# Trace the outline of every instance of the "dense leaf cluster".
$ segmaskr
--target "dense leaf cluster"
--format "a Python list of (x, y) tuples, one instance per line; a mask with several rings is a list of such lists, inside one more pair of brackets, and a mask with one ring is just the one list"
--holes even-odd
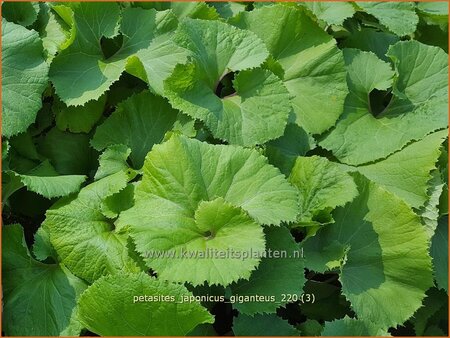
[[(448, 130), (448, 15), (446, 2), (383, 2), (227, 3), (89, 2), (73, 3), (4, 2), (2, 6), (2, 214), (3, 328), (6, 335), (105, 335), (110, 336), (257, 335), (447, 335), (448, 277), (448, 165), (447, 140)], [(267, 252), (285, 253), (282, 258)]]

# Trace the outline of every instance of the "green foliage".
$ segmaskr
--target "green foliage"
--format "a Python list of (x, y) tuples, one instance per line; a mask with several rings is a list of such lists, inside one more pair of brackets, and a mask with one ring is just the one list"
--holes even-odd
[(2, 250), (3, 332), (6, 336), (231, 336), (369, 336), (448, 335), (448, 7), (442, 2), (37, 2), (2, 2)]
[[(199, 303), (190, 303), (178, 304), (174, 302), (167, 302), (162, 305), (157, 302), (135, 300), (135, 297), (159, 297), (163, 295), (169, 295), (178, 300), (182, 297), (190, 297), (190, 293), (184, 286), (177, 284), (168, 284), (163, 281), (155, 279), (144, 273), (134, 274), (127, 274), (122, 272), (115, 276), (102, 277), (93, 283), (80, 298), (79, 305), (78, 317), (83, 326), (98, 334), (108, 336), (120, 336), (124, 335), (143, 336), (159, 335), (176, 336), (185, 335), (200, 323), (212, 323), (213, 317)], [(110, 318), (117, 318), (113, 323)]]

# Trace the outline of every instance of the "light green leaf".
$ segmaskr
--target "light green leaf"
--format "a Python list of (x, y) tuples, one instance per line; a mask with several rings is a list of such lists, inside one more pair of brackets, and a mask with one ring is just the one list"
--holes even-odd
[(39, 11), (39, 2), (2, 2), (2, 17), (11, 22), (21, 25), (25, 27), (32, 25), (37, 19)]
[(283, 82), (291, 96), (297, 124), (308, 132), (315, 134), (321, 133), (333, 126), (343, 110), (343, 105), (347, 90), (345, 79), (345, 68), (342, 53), (336, 46), (335, 40), (325, 32), (301, 9), (280, 5), (270, 6), (239, 14), (234, 18), (230, 19), (231, 23), (241, 28), (251, 30), (263, 40), (272, 56), (281, 66), (284, 72)]
[[(241, 209), (233, 206), (220, 198), (209, 201), (204, 201), (199, 204), (194, 216), (190, 217), (189, 212), (178, 207), (171, 206), (173, 202), (155, 198), (132, 208), (124, 213), (127, 224), (131, 224), (131, 234), (136, 244), (137, 250), (142, 253), (148, 266), (157, 272), (159, 277), (163, 279), (180, 282), (187, 281), (194, 285), (199, 285), (205, 283), (227, 285), (241, 278), (249, 278), (251, 271), (259, 264), (259, 258), (251, 257), (247, 259), (236, 256), (250, 251), (255, 252), (264, 252), (264, 237), (262, 227), (253, 220)], [(151, 210), (151, 215), (142, 215), (145, 209)], [(234, 251), (235, 255), (230, 255), (230, 249)], [(166, 255), (157, 257), (159, 252)]]
[(418, 213), (421, 217), (426, 230), (430, 238), (434, 235), (436, 228), (438, 224), (438, 219), (440, 215), (439, 204), (441, 196), (444, 192), (445, 184), (442, 179), (438, 170), (431, 171), (431, 178), (428, 184), (428, 198), (424, 206), (420, 208)]
[(42, 42), (36, 32), (2, 19), (2, 135), (5, 137), (10, 137), (25, 131), (35, 120), (38, 110), (42, 107), (41, 96), (47, 85), (48, 81), (48, 67), (45, 61)]
[[(171, 105), (196, 119), (202, 119), (215, 137), (236, 144), (249, 146), (262, 143), (282, 135), (291, 107), (289, 100), (289, 94), (279, 79), (272, 72), (260, 68), (250, 69), (259, 66), (269, 54), (261, 41), (253, 33), (237, 29), (227, 24), (217, 21), (205, 21), (186, 19), (180, 25), (174, 38), (178, 45), (191, 51), (193, 62), (177, 66), (173, 74), (165, 81), (165, 90)], [(219, 83), (227, 74), (240, 71), (232, 81), (235, 93), (221, 98), (215, 93)]]
[(379, 328), (376, 324), (368, 323), (362, 321), (354, 318), (350, 318), (346, 316), (346, 317), (342, 319), (329, 322), (325, 322), (324, 331), (323, 329), (322, 336), (382, 336), (391, 336), (387, 331)]
[(309, 9), (318, 19), (324, 21), (328, 25), (342, 25), (345, 19), (352, 17), (355, 12), (355, 9), (351, 3), (345, 2), (305, 2), (301, 4)]
[(415, 32), (419, 19), (415, 11), (415, 3), (411, 2), (357, 2), (356, 4), (366, 12), (372, 15), (377, 19), (392, 32), (400, 36), (411, 35)]
[(251, 316), (240, 314), (238, 317), (234, 318), (233, 329), (235, 336), (299, 336), (300, 332), (298, 331), (286, 321), (274, 314), (262, 314)]
[[(295, 190), (285, 180), (278, 170), (267, 164), (267, 160), (256, 151), (234, 146), (212, 145), (174, 135), (166, 142), (154, 147), (147, 157), (143, 170), (143, 179), (136, 189), (135, 206), (121, 214), (117, 226), (120, 228), (129, 226), (138, 251), (145, 256), (155, 252), (179, 252), (183, 250), (194, 250), (202, 252), (208, 248), (225, 251), (229, 248), (238, 252), (251, 250), (255, 252), (264, 250), (263, 230), (256, 222), (263, 224), (278, 224), (282, 221), (294, 220), (297, 213), (296, 197)], [(173, 281), (189, 281), (196, 285), (205, 282), (227, 285), (240, 278), (248, 278), (251, 272), (258, 263), (258, 259), (243, 260), (238, 257), (227, 255), (224, 260), (211, 255), (201, 259), (195, 256), (190, 259), (163, 257), (146, 257), (147, 265), (157, 271), (159, 277)]]
[[(448, 134), (448, 130), (444, 130), (428, 135), (421, 140), (410, 144), (400, 151), (393, 154), (381, 161), (371, 164), (357, 167), (358, 171), (371, 180), (386, 188), (389, 191), (397, 195), (414, 208), (418, 208), (424, 205), (428, 198), (427, 189), (427, 183), (432, 177), (430, 172), (435, 168), (435, 164), (440, 155), (440, 146)], [(438, 195), (437, 200), (440, 200)]]
[(95, 181), (105, 177), (116, 173), (120, 171), (126, 170), (130, 169), (127, 163), (127, 160), (131, 153), (131, 149), (124, 145), (117, 144), (108, 147), (99, 157), (99, 167), (95, 175)]
[(2, 250), (3, 302), (3, 329), (8, 336), (58, 336), (69, 324), (71, 315), (76, 305), (76, 300), (86, 287), (85, 283), (70, 273), (64, 266), (56, 264), (44, 264), (33, 259), (30, 255), (24, 239), (23, 229), (19, 224), (4, 226), (2, 232)]
[(47, 62), (50, 63), (56, 53), (62, 49), (72, 36), (72, 27), (63, 21), (59, 16), (52, 8), (65, 7), (63, 6), (52, 6), (47, 3), (41, 2), (39, 5), (40, 9), (37, 21), (34, 25), (42, 40), (44, 50), (46, 51)]
[(68, 325), (60, 334), (60, 336), (70, 336), (68, 337), (75, 336), (80, 336), (80, 332), (84, 329), (82, 325), (78, 319), (78, 307), (76, 307), (72, 313), (69, 324)]
[(139, 271), (137, 264), (130, 256), (126, 235), (114, 230), (114, 224), (101, 213), (101, 205), (104, 199), (120, 191), (126, 187), (128, 177), (123, 171), (106, 177), (83, 188), (76, 198), (61, 200), (47, 211), (44, 225), (49, 232), (51, 242), (62, 262), (76, 275), (91, 282), (103, 275), (117, 273), (121, 271)]
[(448, 5), (444, 2), (432, 1), (434, 2), (417, 2), (417, 9), (419, 13), (424, 20), (428, 25), (438, 25), (444, 31), (448, 31)]
[(357, 194), (357, 188), (351, 176), (342, 169), (335, 163), (331, 162), (325, 158), (317, 156), (309, 157), (298, 157), (289, 177), (289, 182), (299, 190), (299, 201), (300, 213), (298, 219), (299, 225), (320, 222), (317, 218), (325, 212), (329, 212), (338, 206), (342, 206), (353, 199)]
[(104, 123), (97, 128), (91, 143), (94, 148), (98, 150), (102, 150), (109, 146), (121, 144), (131, 148), (130, 160), (134, 168), (138, 169), (142, 167), (146, 155), (152, 148), (154, 144), (160, 143), (163, 139), (166, 132), (172, 128), (177, 118), (178, 112), (172, 108), (164, 98), (152, 94), (147, 91), (132, 96), (118, 105), (116, 110), (111, 116), (106, 119)]
[(86, 180), (86, 176), (80, 175), (59, 175), (53, 167), (47, 160), (26, 174), (21, 174), (11, 171), (7, 171), (6, 174), (15, 176), (20, 179), (21, 185), (27, 187), (27, 190), (34, 192), (48, 199), (66, 196), (79, 191), (81, 184)]
[(130, 183), (124, 189), (119, 192), (107, 197), (103, 202), (101, 206), (101, 210), (103, 214), (107, 217), (111, 219), (118, 217), (121, 212), (130, 208), (134, 205), (134, 193), (135, 185)]
[(431, 2), (418, 2), (417, 5), (417, 9), (422, 12), (432, 15), (443, 16), (448, 16), (448, 7), (446, 3), (444, 2), (440, 2), (438, 1), (434, 2), (429, 1)]
[(445, 216), (438, 220), (438, 225), (435, 232), (431, 242), (431, 246), (430, 253), (433, 259), (434, 273), (435, 279), (439, 288), (445, 290), (448, 294), (448, 216)]
[(192, 1), (194, 2), (139, 2), (135, 3), (137, 6), (148, 9), (149, 8), (153, 8), (159, 11), (167, 10), (171, 9), (173, 13), (177, 16), (180, 21), (186, 18), (202, 19), (209, 20), (217, 20), (219, 16), (214, 7), (212, 3), (198, 2)]
[[(184, 336), (200, 323), (213, 323), (213, 318), (199, 303), (191, 302), (180, 303), (182, 298), (187, 298), (192, 295), (183, 285), (173, 284), (158, 280), (144, 273), (132, 274), (122, 272), (117, 275), (102, 277), (87, 289), (80, 298), (78, 316), (83, 325), (96, 334), (106, 336)], [(169, 300), (155, 300), (164, 296)], [(143, 300), (139, 301), (140, 296)], [(150, 300), (153, 296), (154, 300)]]
[[(139, 50), (136, 54), (137, 59), (131, 59), (127, 67), (127, 72), (136, 76), (148, 83), (152, 91), (159, 95), (165, 95), (164, 90), (164, 82), (172, 73), (176, 65), (182, 63), (186, 62), (189, 52), (183, 48), (176, 45), (172, 39), (173, 34), (178, 25), (178, 21), (175, 15), (170, 11), (165, 11), (156, 13), (156, 36), (147, 48)], [(177, 3), (171, 3), (172, 6)], [(183, 5), (183, 3), (178, 4)]]
[[(126, 69), (135, 75), (149, 81), (152, 87), (153, 81), (162, 83), (161, 75), (175, 65), (175, 61), (184, 59), (178, 58), (177, 51), (170, 55), (170, 46), (166, 42), (169, 33), (174, 29), (173, 16), (166, 12), (158, 13), (154, 10), (146, 10), (138, 8), (126, 8), (122, 12), (119, 30), (118, 26), (120, 14), (119, 6), (115, 3), (81, 3), (72, 6), (76, 31), (76, 36), (72, 44), (57, 55), (52, 62), (50, 69), (50, 77), (55, 87), (56, 92), (63, 102), (69, 105), (81, 105), (91, 100), (98, 99), (114, 82), (118, 80), (122, 72)], [(99, 42), (102, 37), (112, 38), (118, 34), (118, 29), (123, 37), (123, 43), (119, 50), (110, 57), (105, 59)], [(150, 57), (154, 57), (156, 71), (144, 66), (141, 61)], [(162, 56), (167, 56), (168, 60), (163, 69), (158, 69)]]
[(201, 201), (209, 201), (218, 197), (223, 197), (225, 201), (243, 209), (260, 224), (269, 224), (279, 225), (282, 221), (287, 222), (295, 220), (297, 213), (297, 194), (295, 190), (285, 179), (276, 168), (267, 164), (267, 159), (256, 151), (236, 146), (212, 145), (183, 137), (175, 134), (170, 140), (154, 148), (147, 156), (143, 179), (139, 187), (140, 199), (153, 196), (169, 200), (188, 210), (193, 214)]
[(52, 109), (56, 117), (56, 126), (62, 131), (69, 131), (73, 133), (89, 133), (94, 126), (100, 119), (104, 110), (106, 100), (106, 96), (102, 96), (99, 100), (89, 102), (83, 106), (71, 106), (67, 107), (64, 103), (58, 100), (57, 102), (53, 104)]
[(248, 281), (240, 281), (235, 284), (231, 285), (232, 293), (237, 296), (263, 296), (267, 298), (274, 297), (275, 300), (238, 303), (232, 304), (240, 313), (252, 315), (256, 313), (275, 313), (277, 308), (286, 304), (288, 300), (283, 300), (283, 295), (295, 295), (300, 296), (303, 285), (305, 281), (304, 272), (304, 263), (299, 245), (297, 244), (287, 228), (283, 227), (270, 227), (265, 229), (266, 247), (266, 252), (281, 254), (285, 253), (287, 257), (273, 256), (263, 257), (257, 268), (252, 274)]
[[(304, 245), (305, 260), (308, 268), (321, 272), (340, 265), (341, 271), (340, 279), (343, 293), (350, 302), (358, 318), (365, 323), (372, 323), (382, 330), (403, 323), (420, 307), (426, 291), (432, 284), (431, 261), (428, 251), (428, 239), (424, 228), (419, 219), (405, 202), (382, 188), (362, 177), (358, 176), (357, 183), (360, 195), (344, 207), (336, 209), (334, 214), (335, 224), (323, 227), (316, 236), (308, 239)], [(392, 299), (396, 300), (397, 307), (392, 307)]]
[(217, 12), (222, 18), (227, 19), (232, 17), (236, 15), (241, 12), (245, 11), (246, 7), (246, 4), (242, 3), (234, 2), (210, 2), (209, 5), (215, 8)]
[[(380, 60), (374, 54), (352, 50), (346, 50), (345, 55), (348, 72), (348, 84), (350, 91), (345, 103), (345, 112), (335, 128), (319, 144), (332, 152), (342, 162), (353, 165), (357, 165), (381, 159), (402, 148), (413, 140), (419, 140), (431, 132), (442, 128), (446, 128), (448, 124), (447, 111), (447, 74), (448, 70), (447, 55), (440, 48), (427, 46), (416, 41), (401, 41), (390, 47), (388, 55), (394, 62), (396, 75), (392, 90), (394, 95), (387, 108), (375, 117), (371, 112), (371, 105), (369, 101), (370, 94), (374, 89), (383, 90), (388, 89), (391, 85), (392, 72), (390, 65)], [(367, 68), (375, 71), (366, 72)]]

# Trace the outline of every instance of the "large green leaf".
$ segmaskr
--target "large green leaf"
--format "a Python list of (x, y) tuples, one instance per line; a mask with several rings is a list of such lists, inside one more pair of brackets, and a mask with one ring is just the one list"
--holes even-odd
[(301, 4), (309, 9), (318, 19), (324, 21), (328, 25), (342, 25), (345, 19), (352, 17), (355, 12), (355, 8), (351, 3), (347, 2), (305, 2)]
[(357, 194), (357, 189), (352, 177), (336, 164), (322, 157), (316, 156), (310, 157), (298, 157), (289, 177), (289, 182), (299, 190), (299, 205), (300, 211), (298, 221), (299, 225), (306, 225), (318, 222), (320, 218), (324, 216), (324, 212), (329, 212), (338, 206), (342, 206), (353, 199)]
[[(272, 255), (263, 258), (257, 268), (252, 274), (248, 281), (241, 281), (231, 286), (232, 293), (238, 297), (247, 296), (251, 297), (260, 296), (264, 296), (264, 301), (251, 301), (240, 303), (238, 302), (233, 305), (241, 313), (252, 315), (256, 313), (275, 313), (277, 308), (284, 305), (289, 301), (287, 297), (282, 295), (295, 295), (300, 296), (305, 279), (304, 274), (304, 264), (299, 245), (295, 241), (286, 227), (270, 227), (265, 229), (266, 245), (266, 251)], [(285, 256), (279, 257), (280, 254)]]
[[(427, 46), (416, 41), (401, 41), (390, 47), (388, 55), (395, 65), (395, 79), (392, 85), (392, 78), (394, 74), (389, 65), (370, 53), (353, 50), (346, 50), (345, 56), (348, 72), (348, 84), (350, 91), (345, 103), (345, 112), (335, 129), (330, 132), (320, 144), (331, 151), (341, 161), (348, 164), (357, 165), (381, 159), (402, 148), (413, 140), (419, 140), (429, 133), (436, 130), (446, 128), (448, 124), (447, 111), (447, 97), (448, 73), (447, 56), (440, 48)], [(374, 89), (383, 90), (389, 89), (391, 85), (394, 96), (387, 107), (375, 117), (371, 110), (370, 94)], [(370, 73), (366, 69), (374, 69)]]
[(271, 7), (265, 7), (248, 12), (244, 12), (229, 21), (240, 28), (251, 30), (263, 40), (272, 56), (282, 68), (282, 79), (292, 98), (292, 103), (296, 118), (296, 122), (309, 133), (321, 133), (333, 126), (343, 111), (343, 105), (347, 90), (345, 79), (345, 68), (342, 53), (336, 46), (335, 40), (321, 29), (305, 12), (297, 8), (279, 5)]
[(357, 5), (366, 12), (372, 15), (380, 21), (380, 23), (387, 27), (392, 32), (400, 36), (411, 35), (415, 32), (419, 19), (415, 11), (415, 3), (411, 2), (357, 2)]
[[(81, 3), (70, 5), (73, 12), (76, 35), (72, 44), (57, 55), (52, 62), (50, 69), (50, 77), (60, 98), (68, 105), (81, 105), (91, 100), (99, 98), (114, 82), (118, 80), (122, 72), (126, 69), (135, 75), (149, 81), (151, 86), (154, 81), (162, 83), (161, 77), (164, 71), (157, 66), (158, 57), (161, 64), (163, 56), (167, 56), (167, 64), (162, 67), (165, 71), (178, 61), (183, 61), (185, 56), (178, 58), (176, 50), (172, 55), (166, 41), (170, 33), (176, 26), (176, 19), (167, 12), (158, 13), (154, 10), (146, 10), (139, 8), (126, 8), (121, 12), (118, 3)], [(112, 38), (117, 36), (119, 31), (123, 37), (123, 42), (119, 50), (109, 57), (105, 57), (100, 44), (101, 37)], [(155, 59), (155, 63), (151, 67), (143, 64), (140, 58), (147, 59)], [(120, 18), (120, 28), (117, 26)]]
[(37, 19), (39, 11), (39, 3), (35, 2), (3, 2), (2, 5), (2, 17), (11, 22), (21, 25), (25, 27), (32, 25)]
[(79, 301), (79, 307), (78, 316), (82, 324), (94, 333), (105, 336), (184, 336), (200, 323), (213, 323), (213, 317), (199, 303), (186, 301), (192, 294), (183, 286), (179, 284), (172, 284), (158, 280), (144, 273), (134, 274), (122, 272), (114, 276), (108, 276), (100, 278), (84, 292)]
[(66, 8), (65, 6), (41, 2), (42, 3), (38, 3), (39, 7), (39, 14), (36, 22), (33, 26), (36, 31), (38, 31), (41, 38), (46, 55), (47, 62), (50, 63), (56, 53), (66, 46), (74, 35), (73, 20), (72, 22), (73, 17), (67, 22), (60, 17), (56, 11), (62, 8)]
[[(441, 31), (448, 31), (448, 5), (444, 2), (432, 1), (434, 2), (429, 2), (417, 2), (417, 8), (418, 12), (427, 24), (427, 26), (438, 25), (441, 29)], [(429, 37), (429, 40), (432, 40), (432, 37)]]
[(384, 331), (376, 326), (378, 325), (371, 323), (366, 323), (362, 321), (355, 319), (347, 317), (337, 320), (330, 322), (326, 322), (321, 336), (346, 336), (344, 337), (353, 336), (390, 336), (385, 329)]
[[(322, 228), (315, 237), (309, 238), (304, 245), (306, 267), (321, 272), (337, 266), (341, 269), (341, 279), (343, 293), (351, 303), (352, 307), (359, 319), (366, 323), (375, 323), (379, 329), (383, 329), (403, 323), (420, 307), (426, 291), (432, 284), (431, 259), (428, 253), (428, 237), (418, 217), (407, 204), (394, 195), (362, 177), (358, 177), (359, 196), (345, 206), (336, 210), (334, 214), (335, 223)], [(392, 307), (391, 299), (396, 299), (397, 308)]]
[(134, 168), (141, 168), (144, 162), (145, 157), (152, 148), (154, 144), (160, 143), (163, 139), (166, 132), (172, 128), (177, 118), (178, 112), (172, 108), (164, 98), (156, 96), (146, 91), (132, 96), (118, 105), (116, 110), (111, 116), (106, 119), (104, 123), (97, 128), (91, 143), (95, 149), (102, 150), (109, 146), (121, 144), (128, 146), (131, 150), (130, 160)]
[[(217, 21), (206, 21), (187, 19), (180, 24), (174, 39), (178, 45), (189, 50), (193, 61), (187, 64), (177, 66), (174, 72), (165, 83), (166, 93), (172, 105), (194, 118), (204, 121), (215, 137), (237, 144), (249, 146), (262, 143), (282, 135), (291, 109), (288, 92), (279, 79), (272, 72), (260, 68), (250, 69), (259, 66), (267, 57), (268, 53), (261, 40), (251, 32), (237, 29), (227, 24)], [(232, 81), (235, 93), (222, 98), (216, 95), (215, 91), (221, 80), (230, 72), (239, 72)]]
[(36, 32), (2, 19), (2, 135), (6, 137), (10, 137), (25, 131), (35, 120), (38, 111), (42, 105), (41, 96), (48, 83), (48, 66), (45, 61), (42, 42)]
[(448, 134), (448, 130), (444, 130), (429, 135), (420, 140), (409, 145), (400, 151), (381, 161), (371, 164), (358, 167), (358, 171), (373, 181), (383, 186), (389, 191), (404, 199), (408, 204), (415, 208), (421, 207), (428, 199), (427, 184), (431, 177), (431, 170), (435, 169), (435, 164), (439, 157), (440, 153), (440, 146)]
[(135, 5), (144, 8), (153, 8), (159, 11), (171, 9), (176, 16), (181, 20), (187, 17), (197, 19), (216, 20), (220, 17), (211, 3), (199, 2), (194, 1), (190, 2), (185, 2), (136, 2)]
[(215, 8), (217, 12), (222, 18), (227, 19), (234, 16), (240, 12), (245, 11), (246, 7), (246, 3), (232, 2), (210, 2), (209, 5), (214, 7)]
[(420, 208), (418, 213), (421, 217), (426, 230), (430, 238), (434, 235), (437, 226), (440, 213), (439, 207), (441, 196), (444, 197), (445, 185), (438, 170), (431, 171), (431, 178), (428, 183), (427, 200), (423, 207)]
[(127, 160), (131, 153), (131, 149), (124, 145), (117, 144), (109, 147), (99, 156), (99, 166), (94, 178), (97, 180), (124, 170), (129, 170), (129, 165), (127, 164)]
[(52, 208), (47, 211), (44, 226), (49, 231), (51, 243), (64, 264), (76, 275), (88, 281), (92, 282), (101, 276), (107, 274), (113, 274), (123, 271), (139, 271), (138, 264), (131, 258), (128, 236), (115, 230), (112, 221), (103, 215), (101, 211), (101, 205), (104, 199), (124, 189), (129, 178), (123, 170), (115, 174), (106, 177), (83, 188), (75, 198), (59, 200)]
[(22, 186), (27, 187), (27, 190), (37, 193), (47, 198), (63, 197), (79, 191), (81, 184), (86, 180), (86, 176), (80, 175), (59, 175), (49, 162), (45, 161), (26, 174), (19, 174), (13, 171), (7, 171), (5, 175), (10, 175), (14, 176), (20, 180)]
[(12, 336), (58, 336), (68, 327), (72, 313), (76, 306), (77, 299), (86, 287), (85, 283), (76, 277), (62, 265), (54, 264), (44, 264), (33, 259), (30, 254), (26, 245), (22, 227), (17, 224), (2, 227), (2, 252), (3, 314), (3, 328), (6, 334)]
[[(277, 169), (267, 164), (267, 160), (256, 151), (234, 146), (212, 145), (174, 135), (166, 142), (153, 148), (146, 159), (142, 183), (137, 187), (134, 207), (122, 213), (118, 222), (118, 227), (129, 227), (138, 251), (144, 256), (149, 267), (153, 268), (161, 278), (173, 281), (189, 281), (196, 285), (205, 282), (227, 285), (240, 278), (248, 278), (260, 259), (251, 256), (247, 261), (241, 257), (249, 251), (259, 252), (264, 250), (263, 230), (258, 224), (278, 224), (282, 221), (293, 221), (297, 213), (296, 192), (286, 181)], [(219, 258), (213, 254), (202, 258), (197, 256), (210, 248), (219, 251), (233, 250), (238, 254)], [(191, 257), (180, 257), (181, 250), (186, 252), (190, 250), (198, 254)], [(164, 255), (156, 257), (161, 251)], [(174, 259), (170, 254), (180, 258)]]

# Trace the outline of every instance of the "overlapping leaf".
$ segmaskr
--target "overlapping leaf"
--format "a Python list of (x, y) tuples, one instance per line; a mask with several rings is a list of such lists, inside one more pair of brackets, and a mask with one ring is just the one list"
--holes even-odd
[[(407, 204), (394, 195), (359, 176), (358, 181), (359, 196), (344, 207), (338, 208), (334, 214), (335, 223), (320, 230), (316, 236), (307, 240), (304, 247), (305, 251), (306, 266), (317, 271), (324, 271), (334, 268), (340, 268), (342, 288), (343, 293), (351, 303), (352, 308), (362, 322), (376, 324), (378, 328), (384, 329), (404, 322), (419, 308), (427, 290), (432, 285), (431, 260), (428, 251), (428, 241), (426, 233), (418, 217)], [(395, 298), (399, 307), (393, 308), (390, 300)]]
[(19, 25), (6, 21), (3, 17), (2, 22), (2, 135), (9, 137), (13, 136), (25, 131), (35, 120), (38, 111), (42, 105), (41, 96), (48, 83), (48, 66), (45, 61), (42, 43), (38, 35), (35, 31), (29, 30)]
[(17, 182), (16, 187), (18, 189), (24, 186), (29, 190), (39, 194), (49, 199), (53, 198), (66, 196), (70, 194), (78, 192), (82, 183), (86, 180), (86, 176), (80, 175), (59, 175), (47, 160), (26, 174), (19, 174), (13, 171), (8, 171), (4, 174), (10, 175), (12, 181), (19, 180), (21, 183)]
[[(275, 313), (276, 309), (288, 302), (287, 298), (282, 295), (299, 295), (305, 281), (304, 274), (304, 264), (299, 245), (295, 241), (290, 234), (288, 229), (284, 227), (271, 227), (265, 229), (266, 247), (266, 252), (286, 253), (286, 257), (271, 256), (263, 257), (257, 268), (252, 274), (249, 280), (236, 283), (231, 286), (232, 293), (238, 296), (258, 296), (266, 297), (264, 301), (237, 303), (233, 306), (244, 314), (253, 315), (256, 313)], [(266, 300), (271, 297), (275, 299)]]
[(51, 335), (58, 336), (69, 326), (72, 313), (76, 306), (77, 299), (86, 287), (85, 283), (76, 277), (62, 265), (56, 264), (44, 264), (32, 258), (26, 245), (22, 227), (17, 224), (5, 226), (2, 230), (2, 245), (3, 253), (2, 262), (4, 314), (3, 320), (5, 333), (12, 336), (34, 336)]
[(412, 2), (357, 2), (357, 5), (369, 14), (373, 15), (376, 18), (391, 31), (399, 36), (410, 35), (415, 32), (419, 19), (415, 11), (415, 4)]
[(356, 186), (351, 176), (342, 169), (335, 163), (329, 161), (325, 158), (316, 156), (310, 157), (298, 157), (289, 177), (289, 182), (299, 190), (299, 212), (298, 223), (303, 226), (318, 223), (327, 217), (329, 222), (331, 219), (325, 215), (338, 206), (342, 206), (353, 199), (358, 194)]
[(326, 322), (321, 336), (391, 336), (384, 330), (380, 329), (375, 325), (371, 323), (365, 323), (356, 319), (346, 317), (340, 320), (336, 320), (331, 322)]
[(179, 284), (170, 284), (149, 276), (144, 273), (134, 274), (122, 272), (114, 276), (102, 277), (89, 287), (79, 300), (79, 310), (78, 315), (81, 323), (91, 331), (104, 336), (123, 336), (127, 335), (142, 336), (162, 335), (167, 336), (184, 336), (200, 323), (213, 323), (213, 317), (199, 303), (191, 302), (181, 303), (184, 298), (192, 295), (185, 287)]
[(49, 232), (51, 242), (62, 261), (74, 274), (90, 282), (106, 274), (113, 274), (123, 271), (139, 271), (138, 265), (133, 258), (130, 249), (127, 236), (115, 230), (112, 223), (101, 211), (101, 206), (104, 199), (124, 189), (129, 178), (123, 170), (115, 174), (106, 177), (83, 188), (75, 198), (63, 199), (47, 211), (44, 225)]
[[(147, 80), (156, 91), (161, 88), (162, 79), (176, 63), (184, 59), (183, 53), (170, 52), (170, 45), (166, 44), (167, 36), (176, 26), (176, 20), (171, 13), (165, 12), (158, 13), (154, 10), (146, 10), (138, 8), (126, 8), (121, 12), (117, 3), (85, 3), (81, 2), (71, 5), (73, 12), (76, 35), (72, 44), (67, 48), (61, 51), (54, 59), (50, 68), (50, 78), (54, 85), (58, 96), (68, 105), (81, 105), (91, 100), (97, 99), (115, 82), (126, 68), (131, 73)], [(118, 36), (119, 32), (124, 38), (119, 50), (109, 57), (105, 57), (100, 43), (102, 38), (113, 38)], [(157, 67), (157, 61), (166, 56), (163, 67)], [(153, 61), (151, 66), (145, 64), (140, 58)]]
[[(187, 19), (180, 24), (174, 39), (178, 45), (191, 51), (193, 62), (177, 66), (174, 72), (165, 83), (166, 93), (172, 105), (194, 118), (202, 120), (216, 138), (222, 139), (231, 143), (249, 146), (262, 143), (281, 136), (285, 127), (291, 107), (288, 93), (278, 77), (268, 70), (257, 68), (268, 56), (268, 52), (261, 40), (251, 32), (240, 30), (218, 21), (206, 21)], [(238, 72), (233, 81), (234, 93), (222, 98), (215, 94), (220, 81), (228, 74), (233, 72)]]
[[(282, 221), (293, 221), (297, 213), (296, 192), (285, 180), (278, 170), (267, 164), (267, 160), (255, 151), (233, 146), (211, 145), (174, 135), (170, 140), (154, 148), (149, 154), (143, 169), (144, 173), (142, 182), (136, 189), (135, 206), (121, 214), (118, 223), (120, 227), (129, 227), (138, 251), (144, 256), (149, 267), (155, 270), (161, 278), (173, 281), (188, 281), (196, 285), (204, 283), (227, 285), (241, 278), (248, 278), (252, 270), (257, 266), (259, 259), (254, 257), (243, 260), (242, 255), (247, 251), (260, 252), (264, 250), (264, 239), (262, 227), (258, 224), (278, 224)], [(239, 255), (220, 257), (211, 255), (202, 257), (196, 256), (202, 251), (204, 255), (209, 250), (225, 251), (234, 250)], [(182, 255), (182, 251), (197, 254), (189, 258)], [(165, 254), (158, 257), (148, 254), (161, 252)]]
[(418, 141), (407, 146), (402, 150), (393, 154), (384, 160), (371, 164), (357, 167), (359, 171), (371, 180), (385, 187), (389, 191), (400, 197), (410, 205), (415, 208), (421, 207), (428, 199), (427, 183), (431, 178), (431, 170), (435, 168), (435, 164), (440, 154), (440, 146), (449, 133), (446, 129), (429, 135)]
[(265, 7), (249, 12), (244, 12), (229, 21), (238, 27), (252, 31), (263, 40), (275, 61), (281, 66), (283, 83), (292, 97), (292, 103), (297, 123), (308, 132), (315, 134), (321, 133), (333, 126), (343, 111), (343, 105), (347, 90), (345, 79), (345, 69), (342, 53), (336, 46), (335, 40), (326, 33), (301, 10), (296, 8), (280, 5), (270, 7)]
[[(327, 3), (96, 2), (2, 3), (3, 134), (2, 218), (5, 223), (21, 222), (26, 226), (12, 225), (3, 227), (3, 327), (6, 335), (181, 335), (279, 335), (334, 336), (408, 334), (447, 335), (448, 233), (448, 88), (448, 9), (444, 3), (383, 2)], [(305, 302), (301, 294), (314, 295)]]
[[(392, 79), (394, 72), (390, 69), (390, 65), (378, 59), (375, 55), (355, 50), (349, 50), (345, 52), (348, 75), (347, 81), (350, 91), (345, 104), (345, 113), (335, 127), (320, 144), (331, 151), (341, 161), (348, 164), (357, 165), (381, 159), (402, 148), (410, 142), (421, 139), (430, 132), (447, 127), (448, 123), (447, 112), (447, 56), (440, 48), (427, 46), (416, 41), (403, 41), (397, 43), (390, 48), (388, 54), (389, 58), (394, 61), (396, 75), (393, 84)], [(375, 89), (380, 90), (387, 90), (392, 86), (393, 96), (387, 107), (375, 117), (368, 95)], [(368, 73), (367, 69), (373, 69)]]
[(309, 9), (318, 19), (323, 21), (329, 25), (342, 25), (345, 19), (352, 17), (355, 12), (355, 8), (351, 3), (345, 2), (305, 2), (301, 4)]
[(118, 105), (116, 111), (97, 128), (91, 143), (97, 150), (102, 150), (108, 146), (121, 144), (129, 147), (131, 150), (130, 160), (134, 168), (142, 168), (146, 154), (152, 149), (153, 145), (161, 142), (166, 132), (172, 128), (177, 118), (178, 112), (171, 108), (167, 101), (146, 91), (132, 96)]

